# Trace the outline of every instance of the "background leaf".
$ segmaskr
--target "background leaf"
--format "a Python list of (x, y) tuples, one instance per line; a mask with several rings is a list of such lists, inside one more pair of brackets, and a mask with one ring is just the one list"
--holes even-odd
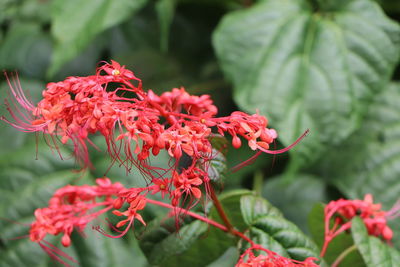
[[(399, 198), (400, 194), (400, 185), (399, 181), (400, 173), (400, 126), (399, 119), (400, 115), (398, 104), (400, 101), (400, 84), (392, 84), (380, 96), (376, 98), (361, 129), (344, 143), (333, 149), (341, 152), (339, 153), (329, 153), (319, 165), (321, 172), (325, 176), (330, 177), (329, 181), (335, 184), (348, 198), (359, 199), (363, 199), (365, 194), (370, 193), (374, 196), (374, 202), (382, 202), (384, 210), (389, 210)], [(400, 236), (400, 225), (398, 220), (394, 220), (391, 224), (396, 236)], [(396, 237), (395, 244), (399, 249), (400, 242)], [(342, 166), (339, 168), (335, 168), (331, 166)]]
[(223, 231), (210, 226), (203, 222), (197, 220), (183, 226), (177, 231), (168, 230), (165, 226), (160, 225), (160, 219), (153, 223), (153, 228), (147, 229), (144, 235), (140, 240), (140, 244), (150, 263), (150, 264), (160, 266), (189, 266), (198, 267), (205, 266), (217, 259), (230, 247), (235, 244), (235, 238), (225, 234)]
[(52, 66), (49, 70), (49, 75), (54, 75), (61, 67), (65, 63), (73, 58), (80, 53), (97, 34), (125, 20), (145, 4), (147, 0), (138, 0), (134, 1), (126, 0), (117, 1), (99, 0), (89, 0), (84, 2), (77, 0), (66, 1), (60, 0), (55, 0), (52, 9), (52, 33), (56, 41), (55, 52), (54, 50)]
[(300, 174), (295, 177), (294, 181), (290, 183), (285, 177), (276, 177), (265, 182), (263, 188), (262, 195), (281, 211), (289, 221), (293, 222), (305, 232), (308, 233), (308, 229), (307, 224), (308, 216), (316, 202), (327, 202), (327, 195), (326, 184), (318, 177), (310, 175)]
[(302, 165), (318, 158), (329, 145), (339, 143), (357, 129), (368, 103), (376, 93), (382, 90), (387, 82), (399, 58), (400, 26), (387, 18), (376, 3), (366, 0), (336, 1), (336, 6), (329, 6), (329, 10), (324, 10), (324, 6), (310, 6), (308, 1), (303, 0), (289, 1), (280, 1), (266, 0), (258, 3), (247, 9), (234, 12), (224, 17), (214, 34), (213, 43), (225, 74), (233, 83), (235, 91), (235, 100), (244, 109), (255, 113), (255, 107), (270, 118), (270, 122), (276, 127), (285, 145), (289, 145), (309, 127), (311, 134), (295, 150), (301, 150), (306, 158), (295, 157)]

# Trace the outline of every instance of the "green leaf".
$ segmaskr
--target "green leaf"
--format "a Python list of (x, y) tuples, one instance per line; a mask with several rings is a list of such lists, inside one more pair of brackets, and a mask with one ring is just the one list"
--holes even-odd
[(298, 260), (303, 260), (309, 257), (314, 257), (318, 258), (319, 251), (316, 245), (295, 225), (283, 217), (280, 212), (267, 201), (265, 199), (255, 196), (248, 195), (241, 198), (241, 211), (245, 220), (249, 227), (248, 232), (250, 237), (254, 242), (283, 256)]
[(307, 157), (297, 159), (302, 162), (297, 164), (310, 164), (310, 159), (316, 159), (332, 144), (338, 144), (358, 128), (368, 103), (376, 93), (383, 89), (398, 62), (400, 49), (400, 26), (388, 18), (376, 3), (366, 0), (333, 1), (327, 6), (312, 6), (305, 0), (282, 1), (266, 0), (255, 4), (249, 8), (231, 13), (225, 16), (214, 33), (213, 42), (216, 52), (226, 76), (233, 82), (236, 102), (244, 109), (253, 112), (257, 109), (268, 117), (280, 135), (285, 145), (289, 145), (309, 127), (311, 134), (294, 149), (299, 150)]
[(118, 24), (130, 17), (145, 4), (148, 0), (138, 0), (134, 1), (126, 0), (113, 1), (103, 0), (89, 0), (85, 1), (73, 0), (69, 1), (58, 0), (53, 1), (52, 16), (52, 33), (56, 41), (55, 50), (53, 56), (53, 62), (48, 75), (54, 75), (63, 65), (81, 52), (93, 39), (97, 34)]
[(307, 218), (313, 206), (316, 202), (326, 202), (326, 185), (323, 180), (315, 176), (304, 174), (298, 174), (290, 184), (284, 177), (277, 177), (267, 180), (264, 184), (262, 195), (281, 211), (289, 221), (293, 222), (304, 231), (307, 232)]
[(171, 26), (174, 16), (176, 4), (176, 0), (158, 0), (155, 6), (159, 22), (160, 28), (160, 46), (161, 50), (165, 52), (168, 51), (169, 37), (170, 26)]
[[(309, 214), (308, 220), (309, 226), (310, 231), (313, 239), (320, 249), (322, 249), (324, 242), (324, 233), (325, 229), (324, 218), (324, 204), (316, 203)], [(332, 240), (329, 245), (324, 256), (325, 261), (330, 264), (334, 263), (337, 258), (346, 250), (350, 248), (354, 245), (353, 239), (349, 233), (342, 233)], [(341, 266), (364, 267), (365, 264), (361, 256), (357, 250), (354, 250), (347, 255), (341, 262)]]
[(385, 244), (379, 239), (373, 236), (369, 236), (366, 229), (365, 225), (360, 217), (355, 217), (352, 221), (352, 226), (351, 230), (355, 243), (361, 254), (365, 262), (368, 267), (385, 267), (398, 266), (400, 259), (400, 252), (387, 244)]
[[(332, 152), (326, 155), (318, 165), (320, 169), (329, 174), (330, 181), (336, 185), (345, 194), (347, 198), (354, 199), (363, 199), (365, 194), (370, 193), (374, 196), (374, 201), (378, 203), (381, 202), (384, 210), (389, 210), (399, 198), (400, 194), (400, 184), (399, 180), (400, 174), (400, 112), (399, 108), (400, 98), (400, 84), (395, 83), (388, 86), (385, 90), (375, 101), (371, 106), (362, 128), (351, 136), (348, 140), (339, 146), (333, 148)], [(393, 241), (397, 248), (400, 248), (400, 220), (393, 220), (390, 224), (395, 233)]]

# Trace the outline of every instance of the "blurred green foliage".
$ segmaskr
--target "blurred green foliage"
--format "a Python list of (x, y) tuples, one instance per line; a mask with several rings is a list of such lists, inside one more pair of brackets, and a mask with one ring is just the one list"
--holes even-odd
[[(63, 80), (68, 76), (92, 75), (99, 62), (113, 59), (133, 70), (144, 82), (144, 87), (160, 92), (182, 86), (193, 94), (211, 94), (222, 116), (239, 109), (251, 113), (258, 111), (269, 119), (270, 126), (278, 130), (280, 136), (276, 148), (287, 146), (306, 130), (310, 128), (310, 135), (287, 154), (275, 156), (262, 155), (252, 164), (235, 173), (225, 173), (222, 187), (226, 190), (241, 188), (253, 189), (279, 208), (286, 217), (306, 232), (317, 233), (316, 218), (322, 214), (314, 209), (310, 219), (311, 231), (307, 227), (307, 217), (315, 203), (340, 197), (361, 198), (369, 192), (388, 210), (400, 196), (400, 87), (398, 82), (400, 51), (400, 3), (389, 0), (329, 0), (200, 0), (0, 0), (0, 69), (18, 72), (24, 90), (28, 91), (34, 101), (38, 101), (46, 82)], [(93, 157), (96, 169), (82, 177), (70, 170), (76, 167), (72, 160), (59, 161), (57, 153), (40, 144), (37, 161), (34, 136), (17, 132), (8, 125), (0, 123), (0, 164), (0, 266), (54, 266), (47, 255), (26, 239), (14, 241), (10, 239), (27, 234), (28, 228), (14, 222), (30, 223), (35, 209), (43, 206), (57, 187), (70, 183), (90, 183), (93, 178), (102, 176), (110, 163), (103, 153), (94, 151)], [(161, 263), (170, 256), (170, 244), (181, 253), (180, 262), (198, 266), (221, 266), (230, 257), (238, 257), (232, 240), (226, 240), (217, 232), (198, 222), (188, 222), (181, 232), (190, 234), (186, 240), (166, 232), (152, 240), (151, 230), (145, 234), (144, 242), (149, 240), (163, 252), (150, 263)], [(254, 207), (246, 192), (225, 197), (228, 212), (240, 212), (234, 217), (245, 222), (248, 230), (268, 246), (276, 248), (284, 255), (291, 255), (292, 245), (300, 240), (304, 247), (299, 258), (315, 253), (316, 247), (296, 227), (276, 212), (260, 218), (253, 218), (245, 211)], [(82, 266), (122, 266), (134, 259), (136, 266), (148, 266), (146, 257), (158, 252), (132, 236), (119, 240), (110, 240), (88, 229), (88, 237), (74, 236), (74, 246), (66, 251), (80, 261)], [(364, 259), (360, 266), (373, 266), (371, 262), (381, 259), (387, 248), (381, 244), (377, 245), (382, 253), (371, 259), (363, 244), (368, 241), (360, 225), (354, 225), (358, 230), (353, 234), (360, 249), (355, 259)], [(127, 173), (114, 167), (108, 174), (111, 178), (134, 186), (143, 183), (138, 172)], [(252, 156), (252, 152), (243, 147), (238, 150), (231, 149), (226, 156), (229, 168)], [(275, 223), (298, 234), (298, 240), (291, 235), (275, 238), (271, 232)], [(400, 248), (400, 220), (392, 222), (395, 248)], [(155, 208), (144, 215), (148, 220), (162, 218), (164, 210)], [(198, 252), (206, 249), (219, 249), (220, 260), (212, 253), (212, 259)], [(0, 80), (1, 102), (7, 95), (7, 85), (3, 76)], [(155, 161), (159, 164), (167, 164), (167, 156), (159, 156)], [(205, 242), (202, 238), (208, 235), (216, 241)], [(395, 250), (390, 249), (391, 258), (399, 257)], [(322, 236), (312, 235), (319, 246)], [(271, 204), (260, 201), (268, 212)], [(1, 106), (1, 116), (7, 112)]]

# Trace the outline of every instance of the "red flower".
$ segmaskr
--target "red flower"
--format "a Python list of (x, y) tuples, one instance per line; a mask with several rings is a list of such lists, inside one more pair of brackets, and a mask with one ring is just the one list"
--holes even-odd
[[(36, 220), (32, 223), (30, 231), (30, 239), (34, 242), (41, 242), (47, 234), (56, 235), (63, 233), (62, 243), (65, 247), (71, 244), (70, 236), (73, 230), (83, 231), (87, 224), (100, 215), (111, 209), (113, 206), (114, 199), (111, 199), (124, 187), (119, 183), (112, 184), (108, 178), (98, 178), (96, 186), (83, 185), (81, 186), (74, 186), (68, 185), (56, 191), (53, 196), (49, 201), (49, 206), (35, 211)], [(102, 206), (102, 209), (97, 209)]]
[[(261, 247), (257, 245), (252, 247), (251, 247), (244, 252), (241, 256), (235, 267), (315, 267), (320, 266), (313, 262), (318, 259), (310, 257), (302, 261), (298, 261), (291, 259), (286, 258), (274, 252)], [(261, 254), (257, 256), (254, 255), (253, 250), (261, 250), (266, 254)]]
[[(322, 257), (325, 253), (327, 248), (332, 239), (341, 233), (351, 228), (351, 219), (356, 216), (361, 217), (365, 224), (369, 234), (377, 237), (381, 236), (385, 240), (390, 241), (393, 236), (393, 232), (387, 224), (387, 219), (395, 217), (399, 215), (399, 204), (395, 205), (390, 211), (383, 211), (381, 208), (381, 204), (373, 204), (373, 196), (370, 194), (366, 194), (364, 200), (352, 200), (340, 199), (336, 201), (332, 201), (326, 205), (324, 210), (325, 218), (325, 240), (321, 254)], [(330, 227), (332, 218), (334, 221), (334, 225)]]

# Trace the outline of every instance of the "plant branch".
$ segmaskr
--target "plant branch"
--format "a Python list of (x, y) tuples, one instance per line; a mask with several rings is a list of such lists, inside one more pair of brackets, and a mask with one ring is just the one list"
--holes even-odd
[(210, 192), (211, 198), (217, 211), (219, 216), (222, 220), (225, 226), (227, 227), (228, 231), (233, 233), (234, 228), (230, 222), (220, 202), (217, 197), (213, 188), (214, 187), (210, 187)]

